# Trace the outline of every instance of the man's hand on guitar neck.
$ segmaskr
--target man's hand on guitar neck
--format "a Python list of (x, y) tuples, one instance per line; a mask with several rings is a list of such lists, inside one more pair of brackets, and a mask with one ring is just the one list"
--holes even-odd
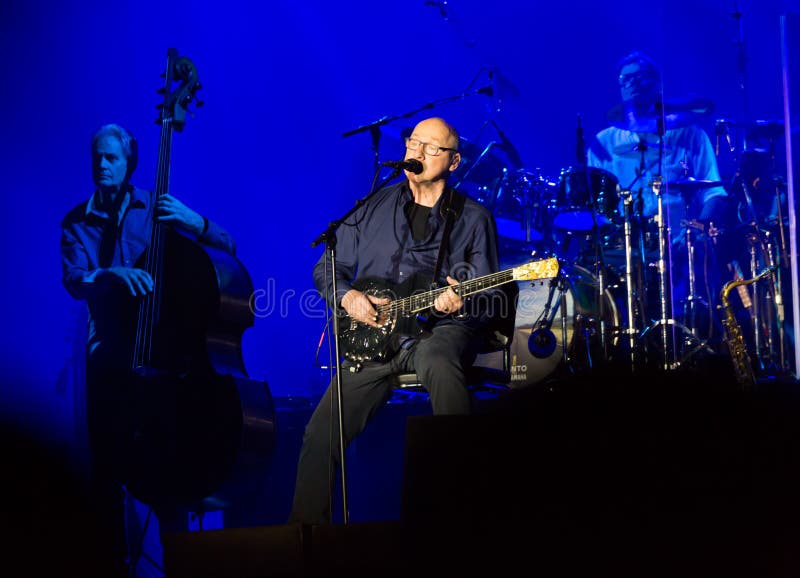
[[(464, 303), (463, 299), (451, 289), (449, 288), (436, 298), (433, 305), (436, 310), (445, 314), (452, 314), (457, 312), (463, 307)], [(447, 275), (447, 283), (452, 286), (460, 284), (457, 280)]]
[(373, 327), (381, 327), (386, 321), (386, 319), (379, 319), (375, 305), (383, 305), (389, 303), (390, 299), (369, 295), (355, 289), (350, 289), (343, 297), (341, 301), (341, 306), (351, 318), (357, 321)]

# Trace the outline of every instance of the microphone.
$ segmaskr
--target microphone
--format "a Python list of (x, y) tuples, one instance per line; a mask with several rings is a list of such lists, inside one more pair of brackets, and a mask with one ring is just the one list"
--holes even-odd
[(557, 342), (555, 334), (547, 326), (547, 324), (543, 324), (539, 328), (535, 329), (531, 334), (528, 341), (528, 349), (535, 358), (542, 359), (549, 357), (555, 352)]
[(406, 159), (408, 160), (396, 161), (387, 161), (381, 162), (382, 166), (406, 170), (415, 174), (420, 174), (425, 169), (422, 163), (416, 159)]

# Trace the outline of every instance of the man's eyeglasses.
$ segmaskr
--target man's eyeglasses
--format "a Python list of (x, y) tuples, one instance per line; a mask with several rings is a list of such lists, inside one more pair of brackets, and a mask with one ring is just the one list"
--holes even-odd
[(426, 155), (433, 156), (439, 155), (441, 151), (452, 151), (457, 152), (457, 149), (444, 147), (431, 143), (424, 143), (417, 139), (407, 138), (405, 140), (406, 148), (410, 150), (416, 150), (421, 146), (423, 147), (423, 151)]
[(654, 80), (653, 79), (653, 75), (645, 71), (636, 71), (631, 73), (619, 75), (618, 79), (621, 87), (629, 86), (635, 84), (640, 84)]

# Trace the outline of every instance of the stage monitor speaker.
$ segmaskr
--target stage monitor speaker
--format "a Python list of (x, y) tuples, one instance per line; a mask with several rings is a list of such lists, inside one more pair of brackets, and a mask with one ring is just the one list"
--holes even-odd
[(206, 531), (174, 533), (164, 536), (164, 565), (165, 575), (170, 578), (292, 578), (305, 576), (304, 545), (303, 537), (305, 528), (300, 524), (226, 529)]

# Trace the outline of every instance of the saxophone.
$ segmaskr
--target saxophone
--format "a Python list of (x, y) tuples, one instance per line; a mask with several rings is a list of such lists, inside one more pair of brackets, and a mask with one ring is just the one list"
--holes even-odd
[(755, 384), (756, 378), (745, 345), (743, 336), (728, 298), (730, 292), (735, 288), (754, 283), (774, 272), (775, 268), (769, 267), (751, 279), (740, 278), (727, 282), (720, 292), (721, 306), (724, 310), (724, 317), (722, 321), (726, 340), (732, 359), (737, 382), (746, 389)]

